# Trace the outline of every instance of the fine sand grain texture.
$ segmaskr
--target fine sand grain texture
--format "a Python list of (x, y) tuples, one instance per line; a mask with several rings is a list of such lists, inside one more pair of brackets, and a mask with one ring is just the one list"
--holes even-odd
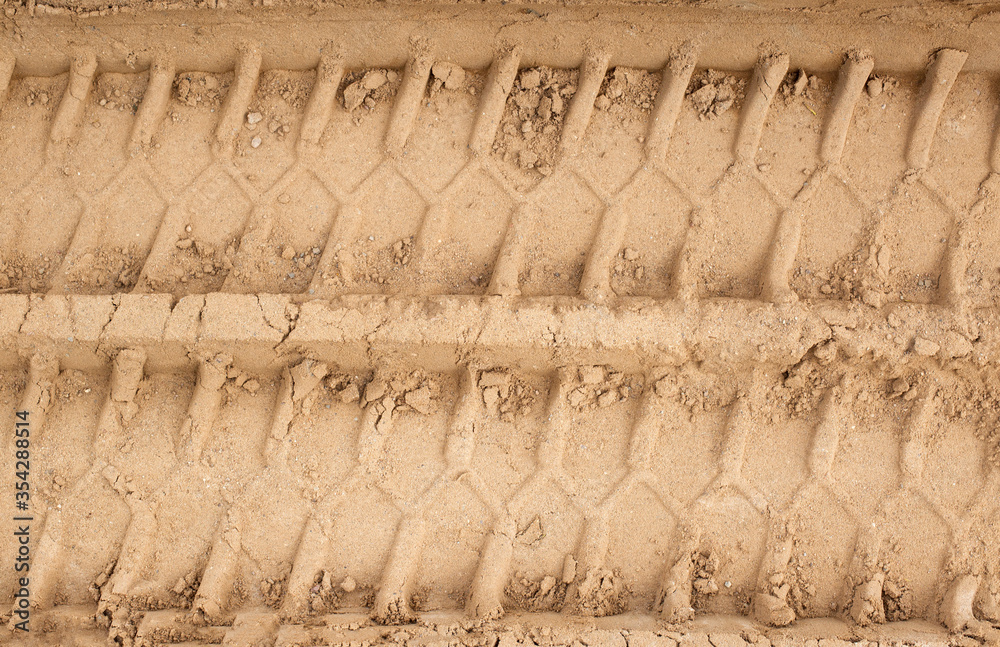
[[(51, 0), (4, 4), (0, 45), (0, 419), (0, 646), (241, 646), (696, 647), (996, 646), (1000, 640), (1000, 254), (1000, 39), (993, 5), (930, 3), (498, 3), (104, 2)], [(15, 516), (30, 516), (30, 572), (13, 570), (23, 552)], [(18, 512), (15, 491), (28, 489), (30, 506)], [(16, 630), (28, 606), (31, 633)]]

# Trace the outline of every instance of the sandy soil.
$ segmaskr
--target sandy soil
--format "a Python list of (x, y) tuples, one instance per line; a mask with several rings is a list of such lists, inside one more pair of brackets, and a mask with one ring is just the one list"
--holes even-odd
[[(222, 4), (205, 8), (78, 3), (6, 5), (6, 50), (0, 61), (0, 399), (8, 429), (0, 484), (14, 513), (16, 410), (31, 413), (32, 636), (4, 629), (0, 644), (463, 645), (699, 646), (889, 644), (995, 645), (1000, 638), (1000, 255), (997, 52), (987, 6), (901, 5), (871, 15), (858, 3), (816, 9), (775, 4), (742, 13), (712, 2), (702, 8), (607, 7), (587, 22), (587, 7), (454, 9), (401, 7), (398, 19), (377, 9)], [(18, 608), (15, 522), (4, 512), (0, 540), (0, 604)], [(333, 24), (362, 43), (319, 41)]]

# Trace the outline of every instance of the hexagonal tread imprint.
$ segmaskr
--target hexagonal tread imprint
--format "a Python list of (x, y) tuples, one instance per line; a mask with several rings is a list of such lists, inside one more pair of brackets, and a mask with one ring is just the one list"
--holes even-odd
[[(858, 151), (871, 135), (851, 128), (856, 107), (868, 120), (881, 85), (889, 97), (900, 82), (876, 71), (871, 57), (849, 51), (837, 76), (789, 70), (788, 55), (765, 55), (746, 76), (699, 69), (693, 51), (681, 47), (659, 72), (616, 66), (604, 53), (590, 52), (579, 69), (519, 66), (517, 50), (501, 55), (485, 73), (417, 53), (404, 67), (346, 68), (343, 54), (324, 53), (315, 71), (262, 70), (259, 49), (247, 44), (230, 73), (177, 72), (169, 56), (154, 59), (146, 73), (106, 74), (86, 50), (74, 58), (56, 115), (45, 119), (60, 79), (12, 78), (12, 97), (26, 94), (27, 108), (0, 118), (48, 129), (47, 148), (36, 177), (13, 189), (0, 209), (22, 225), (4, 233), (5, 283), (19, 292), (87, 293), (91, 290), (157, 292), (265, 291), (329, 297), (344, 294), (525, 294), (530, 296), (736, 298), (783, 302), (799, 298), (857, 300), (876, 305), (901, 301), (990, 304), (997, 291), (995, 246), (974, 238), (975, 198), (938, 185), (957, 157), (937, 153), (935, 133), (943, 114), (949, 128), (961, 117), (948, 97), (966, 59), (963, 52), (942, 49), (933, 56), (924, 79), (907, 78), (892, 100), (913, 123), (910, 134), (893, 140), (900, 173), (875, 192), (857, 172)], [(737, 120), (722, 129), (711, 170), (674, 154), (691, 142), (687, 128), (737, 114)], [(797, 127), (814, 131), (788, 159), (773, 140), (793, 137)], [(99, 166), (80, 164), (102, 146), (115, 148)], [(974, 92), (984, 76), (961, 77), (962, 97)], [(134, 238), (123, 235), (133, 227), (129, 203), (142, 211)], [(979, 197), (992, 196), (990, 171)], [(840, 219), (839, 204), (850, 204), (848, 216)], [(42, 220), (55, 227), (40, 233)]]
[[(97, 618), (106, 617), (112, 635), (135, 637), (134, 619), (166, 607), (191, 608), (203, 623), (240, 625), (241, 609), (260, 607), (285, 622), (365, 607), (376, 624), (405, 624), (432, 610), (450, 610), (492, 620), (509, 613), (554, 611), (599, 617), (632, 611), (679, 623), (703, 614), (745, 614), (768, 626), (785, 626), (800, 618), (839, 616), (859, 625), (968, 613), (966, 625), (983, 613), (950, 601), (959, 585), (990, 600), (989, 551), (977, 530), (995, 511), (1000, 471), (979, 431), (953, 426), (956, 379), (917, 373), (904, 377), (811, 360), (807, 367), (781, 375), (760, 368), (733, 384), (721, 375), (660, 366), (642, 374), (608, 365), (569, 366), (544, 376), (505, 367), (465, 368), (456, 374), (390, 370), (351, 372), (309, 358), (286, 366), (276, 378), (252, 373), (226, 353), (207, 356), (192, 374), (155, 371), (141, 349), (124, 349), (115, 356), (110, 375), (63, 370), (41, 353), (31, 361), (22, 390), (13, 379), (2, 390), (33, 415), (33, 437), (43, 438), (68, 415), (85, 415), (94, 432), (62, 440), (60, 467), (36, 515), (43, 519), (30, 602), (58, 627), (62, 605), (85, 603), (88, 589), (99, 597)], [(499, 463), (493, 428), (503, 430), (504, 444), (526, 450), (515, 463)], [(208, 518), (186, 514), (194, 504), (214, 511)], [(91, 507), (105, 519), (98, 527), (85, 522)], [(960, 474), (949, 470), (957, 455), (965, 467)], [(238, 440), (226, 432), (230, 425), (241, 426)], [(4, 555), (17, 547), (5, 538)]]

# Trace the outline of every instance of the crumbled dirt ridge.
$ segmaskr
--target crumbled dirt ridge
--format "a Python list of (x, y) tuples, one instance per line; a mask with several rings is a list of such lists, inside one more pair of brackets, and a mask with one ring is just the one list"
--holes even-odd
[(709, 120), (719, 117), (731, 109), (737, 108), (745, 93), (746, 81), (725, 73), (714, 70), (706, 70), (697, 78), (692, 81), (692, 86), (688, 91), (688, 98), (699, 119)]
[(493, 149), (496, 156), (522, 170), (531, 170), (543, 176), (550, 175), (556, 157), (561, 127), (570, 101), (576, 90), (577, 72), (572, 70), (560, 70), (544, 67), (521, 70), (510, 95)]
[[(19, 549), (9, 514), (0, 536), (0, 644), (237, 645), (433, 644), (706, 647), (994, 645), (1000, 638), (1000, 228), (997, 224), (996, 47), (988, 15), (971, 6), (897, 5), (874, 16), (853, 0), (817, 13), (774, 3), (740, 14), (721, 1), (693, 7), (520, 5), (393, 7), (211, 0), (207, 3), (8, 3), (0, 117), (0, 307), (0, 410), (31, 412), (32, 635), (16, 633), (21, 585), (11, 568)], [(15, 492), (19, 442), (7, 433), (0, 491)]]

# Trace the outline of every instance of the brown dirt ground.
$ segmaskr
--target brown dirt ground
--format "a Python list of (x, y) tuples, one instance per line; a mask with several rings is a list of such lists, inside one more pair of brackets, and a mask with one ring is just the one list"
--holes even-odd
[[(397, 19), (364, 2), (341, 10), (323, 3), (95, 4), (74, 2), (5, 4), (5, 50), (0, 56), (0, 411), (31, 413), (32, 638), (18, 634), (15, 521), (4, 512), (0, 540), (2, 644), (173, 644), (290, 645), (376, 644), (728, 646), (833, 643), (995, 645), (1000, 638), (1000, 322), (996, 44), (989, 6), (939, 4), (765, 5), (756, 13), (724, 4), (610, 7), (526, 6), (457, 9), (453, 23), (438, 22), (448, 8), (401, 7)], [(10, 431), (0, 483), (13, 509), (18, 442)], [(342, 15), (346, 39), (332, 45), (322, 33)], [(672, 38), (699, 23), (705, 34)]]

